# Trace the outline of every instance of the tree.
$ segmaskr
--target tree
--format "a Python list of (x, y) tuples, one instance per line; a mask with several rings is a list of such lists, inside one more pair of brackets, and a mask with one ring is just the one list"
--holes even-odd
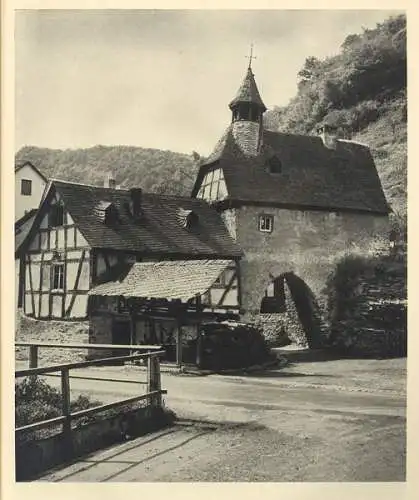
[(309, 56), (311, 57), (306, 58), (303, 68), (298, 72), (299, 84), (311, 81), (317, 76), (321, 68), (321, 61), (317, 58), (313, 56)]

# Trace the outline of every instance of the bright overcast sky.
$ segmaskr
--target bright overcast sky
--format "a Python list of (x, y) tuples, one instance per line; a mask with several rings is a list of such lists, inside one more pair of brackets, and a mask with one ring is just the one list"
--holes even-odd
[(16, 17), (16, 150), (25, 144), (55, 148), (72, 148), (124, 144), (190, 153), (194, 150), (207, 155), (231, 119), (227, 104), (233, 97), (245, 73), (250, 42), (254, 42), (256, 59), (253, 63), (253, 70), (263, 99), (268, 107), (285, 104), (296, 94), (296, 75), (308, 56), (322, 57), (335, 53), (347, 35), (375, 25), (396, 12), (392, 11), (185, 11), (104, 11), (20, 11)]

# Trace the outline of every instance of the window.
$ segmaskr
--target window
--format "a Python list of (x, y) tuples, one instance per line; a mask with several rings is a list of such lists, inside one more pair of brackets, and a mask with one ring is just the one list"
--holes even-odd
[(267, 169), (268, 167), (268, 172), (272, 174), (280, 174), (282, 171), (282, 164), (278, 157), (277, 156), (273, 156), (266, 161)]
[(58, 204), (51, 205), (50, 211), (49, 214), (49, 227), (53, 227), (62, 226), (64, 223), (64, 209), (62, 204), (56, 203)]
[(52, 284), (51, 282), (52, 289), (57, 290), (63, 290), (64, 286), (64, 264), (54, 264), (52, 267), (52, 275), (51, 273), (52, 280)]
[(273, 216), (269, 215), (260, 215), (259, 218), (259, 231), (271, 233), (273, 230)]
[(226, 197), (227, 193), (223, 172), (221, 169), (216, 169), (216, 170), (208, 172), (204, 177), (201, 185), (197, 195), (198, 198), (202, 198), (210, 201), (222, 199)]
[(21, 181), (21, 194), (25, 196), (30, 196), (32, 193), (32, 182), (31, 180), (23, 179)]

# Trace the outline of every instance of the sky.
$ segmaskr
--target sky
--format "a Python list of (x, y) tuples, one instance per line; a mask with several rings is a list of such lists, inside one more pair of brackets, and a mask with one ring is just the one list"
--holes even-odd
[(17, 11), (15, 30), (15, 151), (26, 145), (64, 149), (89, 147), (96, 145), (129, 145), (208, 155), (231, 120), (228, 104), (235, 94), (246, 72), (250, 44), (254, 43), (253, 71), (263, 100), (268, 108), (284, 105), (296, 94), (297, 74), (308, 56), (324, 57), (335, 54), (348, 34), (360, 32), (400, 12), (379, 10), (260, 10), (209, 11), (189, 10), (103, 10), (30, 11)]

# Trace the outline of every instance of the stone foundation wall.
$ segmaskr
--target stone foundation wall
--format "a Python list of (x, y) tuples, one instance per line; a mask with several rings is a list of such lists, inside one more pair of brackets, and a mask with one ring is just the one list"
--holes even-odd
[(258, 328), (261, 330), (267, 343), (271, 347), (279, 347), (291, 343), (287, 334), (289, 321), (287, 313), (274, 313), (272, 314), (261, 314), (255, 315), (251, 318), (251, 322)]

